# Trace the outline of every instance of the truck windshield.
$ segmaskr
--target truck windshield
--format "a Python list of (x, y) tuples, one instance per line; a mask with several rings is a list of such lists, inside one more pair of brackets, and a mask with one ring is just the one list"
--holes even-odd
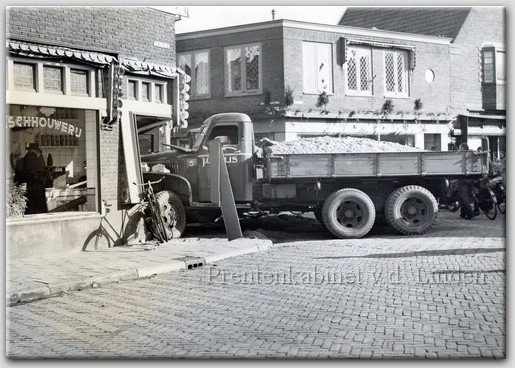
[(201, 125), (200, 129), (197, 135), (193, 146), (192, 149), (196, 151), (197, 150), (199, 149), (204, 139), (208, 125), (209, 124), (205, 124)]

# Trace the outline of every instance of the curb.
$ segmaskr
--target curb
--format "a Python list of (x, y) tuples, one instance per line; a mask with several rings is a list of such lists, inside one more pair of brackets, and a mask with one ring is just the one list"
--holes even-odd
[[(159, 274), (163, 274), (186, 269), (192, 269), (191, 264), (186, 260), (170, 260), (162, 264), (133, 269), (128, 269), (95, 276), (75, 282), (65, 283), (47, 284), (41, 287), (7, 294), (6, 299), (6, 306), (14, 306), (18, 304), (25, 303), (47, 298), (61, 296), (69, 292), (92, 288), (97, 288), (99, 285), (153, 277)], [(272, 240), (267, 240), (259, 239), (259, 243), (266, 243), (264, 244), (256, 244), (237, 250), (205, 257), (186, 257), (204, 261), (199, 263), (201, 266), (229, 258), (269, 250), (273, 245)], [(255, 239), (244, 239), (250, 242), (255, 242)]]

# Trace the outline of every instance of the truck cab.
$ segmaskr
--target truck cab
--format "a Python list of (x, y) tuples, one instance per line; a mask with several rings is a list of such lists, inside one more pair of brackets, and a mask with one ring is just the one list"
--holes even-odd
[[(214, 139), (220, 140), (225, 161), (227, 165), (233, 192), (236, 203), (250, 203), (252, 199), (252, 189), (255, 178), (253, 160), (255, 149), (252, 121), (248, 115), (241, 113), (220, 113), (207, 118), (195, 134), (194, 142), (190, 148), (171, 146), (169, 151), (141, 156), (141, 161), (147, 164), (151, 171), (143, 173), (145, 181), (154, 180), (157, 176), (165, 174), (165, 179), (162, 183), (162, 188), (181, 187), (179, 194), (186, 206), (201, 206), (210, 202), (210, 191), (211, 179), (209, 173), (210, 157), (208, 149), (208, 142)], [(157, 192), (160, 188), (154, 188)]]

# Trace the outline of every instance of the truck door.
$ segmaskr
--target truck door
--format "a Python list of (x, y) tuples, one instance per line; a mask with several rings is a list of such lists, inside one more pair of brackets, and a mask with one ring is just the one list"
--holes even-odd
[(198, 158), (199, 182), (199, 202), (209, 202), (210, 190), (210, 183), (211, 179), (208, 172), (209, 160), (209, 153), (206, 146), (208, 141), (216, 138), (221, 141), (224, 158), (228, 168), (229, 176), (234, 196), (236, 202), (248, 201), (252, 201), (252, 196), (251, 177), (251, 171), (249, 165), (252, 165), (252, 152), (248, 150), (248, 145), (244, 136), (243, 124), (239, 122), (230, 122), (226, 123), (219, 123), (211, 128), (207, 133), (206, 143), (200, 149)]

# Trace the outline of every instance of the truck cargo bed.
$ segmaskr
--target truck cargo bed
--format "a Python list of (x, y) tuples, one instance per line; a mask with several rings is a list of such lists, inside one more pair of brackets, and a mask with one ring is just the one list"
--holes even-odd
[(319, 178), (330, 177), (380, 177), (401, 176), (468, 175), (488, 173), (488, 156), (486, 152), (477, 153), (473, 151), (465, 151), (461, 152), (451, 151), (438, 152), (430, 151), (424, 152), (389, 152), (365, 153), (292, 154), (270, 155), (265, 158), (265, 177), (269, 179), (280, 178), (304, 178), (315, 177)]

